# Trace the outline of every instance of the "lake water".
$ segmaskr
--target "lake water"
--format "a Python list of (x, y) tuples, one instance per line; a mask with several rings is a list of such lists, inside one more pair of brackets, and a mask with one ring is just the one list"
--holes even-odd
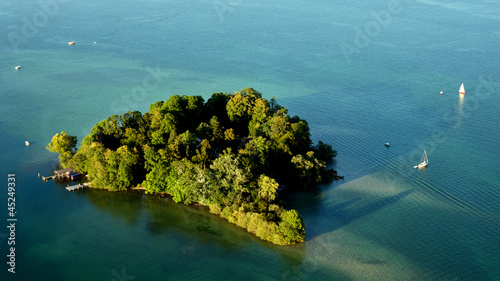
[[(1, 219), (5, 225), (0, 232), (2, 262), (0, 280), (496, 280), (500, 280), (500, 150), (500, 63), (500, 1), (435, 0), (405, 1), (266, 1), (258, 0), (142, 1), (6, 0), (0, 2), (0, 157), (0, 174), (3, 178)], [(261, 240), (201, 208), (175, 204), (167, 199), (135, 193), (114, 193), (98, 190), (66, 191), (64, 185), (41, 181), (37, 174), (48, 175), (56, 168), (57, 156), (44, 149), (54, 134), (63, 130), (82, 139), (96, 123), (110, 115), (131, 110), (145, 112), (150, 104), (175, 94), (202, 95), (207, 99), (214, 92), (229, 92), (253, 86), (267, 98), (275, 96), (282, 105), (309, 122), (313, 139), (331, 143), (339, 154), (333, 165), (345, 179), (288, 197), (288, 207), (298, 209), (306, 224), (306, 243), (283, 248)], [(8, 239), (7, 176), (16, 173), (16, 274), (7, 273)], [(426, 169), (413, 169), (426, 149), (430, 163)], [(464, 82), (466, 95), (460, 99), (457, 88)]]

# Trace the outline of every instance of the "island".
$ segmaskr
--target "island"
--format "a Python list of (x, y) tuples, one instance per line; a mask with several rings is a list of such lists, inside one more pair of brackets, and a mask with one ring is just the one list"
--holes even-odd
[(64, 131), (55, 135), (47, 146), (48, 150), (59, 154), (60, 163), (63, 168), (69, 167), (87, 175), (92, 187), (116, 191), (123, 191), (135, 188), (143, 188), (146, 194), (169, 194), (176, 203), (207, 205), (211, 213), (220, 216), (263, 239), (279, 245), (289, 245), (305, 241), (305, 227), (298, 211), (284, 208), (284, 201), (279, 198), (279, 191), (286, 188), (286, 192), (307, 188), (341, 178), (327, 164), (337, 153), (330, 145), (319, 141), (315, 146), (311, 141), (308, 122), (296, 116), (291, 117), (285, 107), (279, 105), (274, 97), (269, 100), (262, 98), (262, 94), (251, 88), (246, 88), (233, 94), (215, 93), (206, 101), (200, 96), (186, 96), (173, 95), (166, 101), (159, 101), (149, 106), (149, 111), (144, 114), (138, 111), (127, 112), (120, 116), (113, 115), (95, 125), (81, 143), (80, 147), (76, 150), (77, 138)]

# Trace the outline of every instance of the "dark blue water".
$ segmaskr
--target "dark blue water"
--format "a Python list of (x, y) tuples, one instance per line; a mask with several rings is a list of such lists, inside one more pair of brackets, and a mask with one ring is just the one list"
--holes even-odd
[[(498, 59), (500, 7), (498, 2), (434, 1), (359, 1), (355, 3), (323, 1), (198, 1), (189, 4), (184, 1), (16, 1), (0, 1), (0, 90), (0, 176), (4, 177), (1, 243), (1, 280), (499, 280), (500, 190), (499, 131), (500, 81)], [(113, 193), (97, 190), (67, 191), (64, 186), (40, 180), (37, 174), (48, 175), (57, 167), (57, 157), (44, 149), (54, 134), (63, 130), (82, 139), (94, 124), (112, 114), (136, 109), (145, 112), (150, 104), (176, 94), (197, 94), (208, 98), (212, 92), (240, 90), (250, 85), (268, 98), (275, 96), (282, 105), (309, 122), (313, 139), (329, 142), (340, 152), (333, 165), (346, 179), (289, 197), (288, 205), (299, 210), (306, 225), (306, 243), (286, 248), (272, 245), (213, 215), (202, 207), (191, 207), (139, 193)], [(7, 174), (16, 174), (16, 274), (8, 273)], [(413, 169), (426, 149), (430, 164), (425, 170)], [(461, 99), (457, 90), (462, 82), (467, 90)]]

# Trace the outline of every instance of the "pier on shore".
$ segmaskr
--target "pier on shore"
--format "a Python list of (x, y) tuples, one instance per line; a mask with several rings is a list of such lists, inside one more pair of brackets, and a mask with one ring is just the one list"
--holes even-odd
[(68, 191), (72, 191), (82, 189), (89, 186), (91, 183), (89, 182), (87, 183), (85, 183), (71, 186), (67, 186), (66, 188)]
[(54, 175), (46, 177), (45, 176), (41, 176), (44, 181), (51, 180), (60, 180), (68, 178), (68, 175), (73, 172), (73, 168), (65, 168), (67, 169), (62, 169), (54, 171)]
[(73, 168), (64, 168), (66, 169), (62, 169), (54, 171), (54, 175), (46, 177), (42, 175), (42, 180), (47, 181), (47, 180), (62, 181), (71, 180), (76, 180), (81, 178), (84, 177), (84, 174), (77, 172), (74, 171)]

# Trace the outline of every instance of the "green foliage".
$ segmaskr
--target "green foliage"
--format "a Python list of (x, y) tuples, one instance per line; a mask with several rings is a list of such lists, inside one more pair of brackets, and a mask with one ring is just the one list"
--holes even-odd
[(197, 163), (204, 169), (206, 168), (209, 162), (210, 158), (210, 153), (211, 147), (210, 143), (207, 139), (203, 139), (200, 144), (198, 149), (196, 149), (196, 155), (193, 156), (192, 159), (193, 162)]
[(120, 126), (119, 119), (118, 115), (115, 114), (102, 121), (98, 123), (91, 129), (90, 138), (91, 142), (99, 142), (103, 143), (105, 147), (115, 150), (120, 146), (120, 138), (122, 134), (122, 129)]
[(70, 161), (73, 156), (74, 152), (77, 142), (77, 137), (75, 136), (68, 135), (68, 132), (63, 131), (59, 134), (54, 135), (51, 141), (46, 148), (48, 150), (52, 152), (59, 153), (59, 158), (62, 166), (67, 167)]
[(210, 204), (209, 207), (210, 213), (218, 215), (220, 214), (222, 210), (221, 209), (220, 205), (216, 204)]
[(259, 197), (267, 201), (268, 203), (274, 201), (276, 198), (277, 188), (278, 190), (279, 184), (274, 179), (262, 174), (259, 178), (258, 182), (259, 190)]
[(173, 95), (164, 103), (161, 109), (162, 111), (166, 112), (170, 112), (181, 113), (184, 107), (185, 107), (184, 104), (185, 103), (182, 98), (178, 95)]
[(297, 242), (303, 242), (305, 239), (305, 230), (304, 225), (302, 219), (296, 210), (291, 210), (282, 212), (281, 217), (281, 221), (279, 224), (279, 231), (284, 234), (285, 241), (292, 242), (292, 241)]
[(216, 182), (219, 186), (220, 192), (227, 194), (226, 200), (223, 201), (226, 205), (235, 201), (239, 204), (248, 191), (247, 183), (249, 182), (251, 175), (248, 168), (242, 166), (239, 159), (228, 149), (221, 156), (214, 160), (210, 167), (215, 177)]
[(201, 96), (185, 96), (173, 95), (166, 101), (159, 101), (151, 105), (144, 115), (137, 111), (112, 116), (96, 124), (75, 153), (76, 138), (64, 132), (55, 135), (47, 149), (60, 154), (61, 164), (72, 167), (87, 174), (94, 187), (118, 192), (141, 184), (147, 193), (169, 193), (174, 202), (189, 204), (198, 203), (209, 206), (211, 213), (218, 214), (263, 239), (281, 245), (288, 245), (304, 241), (305, 232), (302, 220), (295, 210), (285, 210), (279, 204), (279, 182), (294, 187), (307, 187), (336, 178), (336, 172), (326, 167), (326, 162), (337, 155), (331, 146), (320, 141), (316, 146), (312, 146), (308, 123), (297, 116), (290, 117), (286, 108), (279, 105), (274, 97), (269, 101), (263, 98), (261, 94), (250, 87), (234, 94), (215, 93), (205, 102)]
[(162, 163), (157, 163), (159, 164), (154, 165), (146, 176), (146, 178), (142, 184), (142, 185), (148, 193), (158, 193), (167, 192), (167, 183), (168, 185), (167, 177), (170, 172), (169, 166)]
[(321, 183), (330, 181), (332, 180), (332, 176), (328, 169), (326, 168), (326, 164), (322, 161), (316, 158), (313, 151), (308, 151), (305, 156), (299, 154), (294, 156), (291, 161), (294, 169), (293, 177), (297, 185), (301, 187), (306, 187)]
[(289, 155), (293, 153), (292, 152), (290, 146), (294, 140), (294, 133), (290, 121), (290, 117), (286, 113), (286, 109), (280, 109), (264, 124), (262, 130), (272, 141), (273, 145), (273, 149), (280, 153)]
[(272, 142), (261, 136), (250, 139), (246, 144), (245, 142), (245, 147), (239, 151), (240, 155), (246, 157), (243, 159), (249, 160), (247, 165), (250, 167), (255, 174), (260, 174), (266, 172), (269, 168), (270, 165), (269, 160), (269, 155), (271, 150), (271, 146)]
[(159, 109), (157, 110), (161, 110), (162, 107), (164, 102), (163, 101), (159, 101), (155, 103), (154, 103), (149, 106), (149, 112), (154, 112), (152, 111)]
[(196, 133), (198, 137), (202, 139), (213, 140), (212, 127), (208, 124), (204, 122), (201, 122), (196, 129)]
[(222, 126), (226, 126), (229, 125), (229, 119), (226, 111), (226, 107), (228, 102), (231, 97), (231, 95), (224, 93), (214, 93), (207, 101), (204, 108), (204, 113), (205, 117), (211, 118), (212, 116), (216, 116), (221, 123)]
[(209, 122), (209, 125), (212, 132), (211, 133), (211, 140), (217, 142), (217, 141), (221, 141), (224, 137), (223, 132), (223, 128), (220, 123), (217, 116), (213, 115)]
[[(250, 120), (255, 117), (257, 121), (265, 118), (265, 112), (262, 112), (266, 109), (265, 105), (267, 101), (261, 99), (261, 94), (250, 88), (246, 88), (240, 92), (235, 92), (227, 103), (226, 108), (227, 114), (229, 118), (233, 123), (234, 126), (238, 133), (243, 135), (247, 133)], [(268, 103), (267, 104), (267, 108), (269, 108)]]
[[(88, 177), (94, 187), (100, 188), (104, 188), (108, 187), (110, 178), (109, 178), (106, 167), (107, 163), (105, 152), (106, 154), (106, 149), (102, 143), (94, 142), (88, 148), (86, 154), (86, 163), (79, 163), (76, 165), (84, 165), (87, 169), (84, 171), (88, 173)], [(80, 147), (79, 152), (83, 149)]]
[(313, 147), (312, 148), (315, 153), (320, 160), (327, 162), (332, 160), (337, 155), (337, 151), (333, 149), (331, 145), (324, 143), (320, 140), (317, 145)]
[(308, 150), (311, 149), (311, 145), (312, 143), (310, 139), (309, 127), (307, 121), (301, 119), (296, 116), (292, 120), (291, 126), (293, 133), (293, 138), (291, 142), (291, 148), (294, 154), (302, 154), (307, 153)]

